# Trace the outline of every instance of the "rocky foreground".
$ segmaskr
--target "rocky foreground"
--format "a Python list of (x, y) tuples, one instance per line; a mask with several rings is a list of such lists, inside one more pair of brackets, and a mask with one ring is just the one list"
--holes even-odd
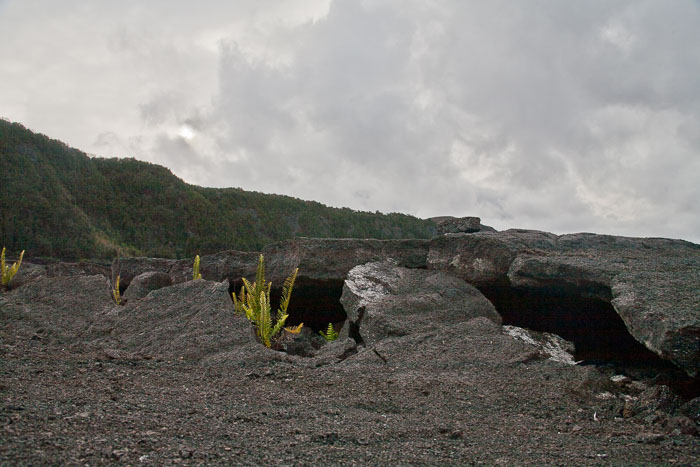
[[(0, 463), (23, 464), (322, 464), (666, 464), (697, 465), (700, 457), (700, 245), (668, 239), (636, 239), (588, 234), (558, 236), (537, 231), (479, 229), (471, 220), (469, 233), (447, 233), (428, 241), (296, 239), (264, 248), (268, 277), (277, 287), (294, 267), (301, 269), (290, 307), (290, 324), (305, 322), (303, 334), (285, 339), (282, 351), (269, 350), (256, 342), (249, 322), (234, 313), (230, 295), (240, 287), (240, 276), (253, 277), (258, 254), (229, 251), (201, 258), (203, 280), (191, 281), (192, 261), (121, 257), (110, 268), (92, 264), (23, 265), (8, 291), (0, 292)], [(340, 338), (328, 343), (316, 333), (331, 323), (340, 331)], [(118, 274), (125, 304), (118, 307), (111, 298), (111, 287)]]

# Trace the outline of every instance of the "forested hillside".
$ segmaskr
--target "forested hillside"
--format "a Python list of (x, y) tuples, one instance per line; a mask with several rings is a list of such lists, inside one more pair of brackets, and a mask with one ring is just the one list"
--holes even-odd
[(316, 237), (393, 238), (428, 238), (436, 233), (433, 222), (401, 214), (382, 214), (327, 207), (319, 203), (283, 196), (250, 192), (235, 188), (218, 189), (188, 185), (164, 167), (132, 159), (102, 158), (91, 157), (58, 141), (32, 132), (19, 124), (0, 120), (0, 240), (12, 253), (26, 249), (28, 257), (48, 257), (67, 260), (82, 259), (110, 259), (118, 255), (141, 255), (176, 258), (205, 254), (227, 249), (258, 250), (268, 243), (298, 236)]

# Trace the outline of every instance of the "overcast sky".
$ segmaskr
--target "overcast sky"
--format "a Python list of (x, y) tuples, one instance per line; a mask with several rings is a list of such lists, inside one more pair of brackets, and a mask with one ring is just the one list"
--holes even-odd
[(420, 217), (475, 215), (496, 228), (523, 227), (562, 233), (583, 231), (638, 236), (662, 236), (700, 241), (700, 2), (691, 0), (569, 1), (366, 0), (108, 1), (0, 0), (0, 115), (94, 155), (131, 157), (164, 165), (189, 183), (284, 194), (360, 210), (409, 213)]

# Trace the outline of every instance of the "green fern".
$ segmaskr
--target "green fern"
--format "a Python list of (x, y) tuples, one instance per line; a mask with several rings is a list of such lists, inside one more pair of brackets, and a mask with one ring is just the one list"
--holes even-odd
[(121, 305), (121, 297), (119, 288), (120, 276), (121, 275), (118, 275), (115, 282), (115, 285), (112, 291), (112, 295), (117, 305)]
[(328, 326), (327, 330), (324, 334), (323, 330), (318, 333), (328, 341), (332, 341), (338, 339), (339, 335), (335, 330), (335, 329), (332, 323), (329, 323)]
[(193, 280), (195, 280), (202, 279), (202, 275), (199, 271), (200, 262), (200, 258), (197, 254), (194, 261), (193, 270)]
[(4, 289), (9, 285), (9, 283), (17, 272), (21, 264), (23, 257), (25, 251), (23, 250), (20, 255), (19, 259), (12, 266), (8, 268), (5, 261), (5, 253), (6, 249), (4, 246), (0, 255), (0, 276), (1, 274), (0, 283)]
[(298, 333), (301, 329), (302, 324), (294, 328), (283, 328), (288, 317), (287, 310), (289, 304), (294, 283), (298, 272), (298, 268), (284, 281), (282, 296), (276, 319), (273, 324), (271, 313), (270, 294), (272, 283), (265, 280), (265, 269), (263, 255), (260, 255), (255, 282), (251, 283), (248, 279), (242, 277), (243, 285), (238, 298), (233, 292), (234, 308), (235, 312), (245, 313), (246, 318), (254, 325), (257, 337), (268, 348), (272, 347), (277, 341), (283, 329), (292, 333)]

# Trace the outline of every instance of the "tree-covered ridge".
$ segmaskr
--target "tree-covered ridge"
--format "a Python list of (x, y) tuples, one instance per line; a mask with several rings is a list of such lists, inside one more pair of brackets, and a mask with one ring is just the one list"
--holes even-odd
[(432, 222), (401, 214), (382, 214), (327, 207), (319, 203), (278, 195), (270, 195), (233, 188), (218, 189), (188, 185), (164, 167), (132, 159), (102, 158), (91, 157), (58, 141), (32, 132), (19, 124), (0, 120), (0, 235), (3, 242), (12, 253), (25, 249), (30, 257), (42, 256), (63, 259), (109, 259), (119, 255), (141, 255), (178, 258), (230, 249), (257, 251), (268, 243), (298, 236), (312, 237), (387, 238), (428, 238), (436, 232)]

